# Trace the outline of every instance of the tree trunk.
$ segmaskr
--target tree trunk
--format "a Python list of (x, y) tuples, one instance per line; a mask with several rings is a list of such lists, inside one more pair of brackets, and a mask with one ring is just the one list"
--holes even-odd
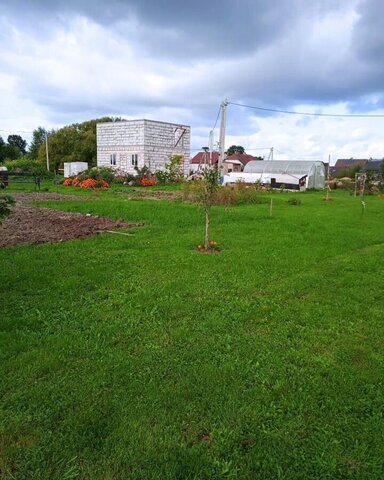
[(210, 210), (211, 209), (207, 208), (205, 210), (205, 249), (208, 250), (209, 246), (209, 237), (210, 219)]

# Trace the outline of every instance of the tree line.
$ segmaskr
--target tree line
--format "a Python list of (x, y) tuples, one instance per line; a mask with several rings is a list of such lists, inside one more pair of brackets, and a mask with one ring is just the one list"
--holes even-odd
[(96, 128), (97, 123), (122, 121), (120, 117), (102, 117), (96, 119), (74, 124), (60, 128), (56, 130), (47, 130), (43, 127), (39, 127), (34, 130), (32, 135), (32, 139), (27, 149), (27, 141), (19, 135), (9, 135), (6, 142), (0, 135), (0, 162), (11, 168), (18, 163), (25, 166), (37, 164), (42, 166), (46, 166), (46, 141), (48, 145), (50, 172), (56, 172), (63, 167), (63, 163), (76, 161), (87, 162), (89, 167), (96, 166), (97, 159)]

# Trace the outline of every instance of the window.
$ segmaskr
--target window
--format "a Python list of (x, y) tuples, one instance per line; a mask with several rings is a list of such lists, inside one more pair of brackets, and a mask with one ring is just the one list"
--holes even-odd
[(110, 154), (110, 165), (116, 165), (116, 154)]
[(131, 163), (133, 167), (137, 167), (138, 165), (138, 154), (132, 154), (131, 157)]

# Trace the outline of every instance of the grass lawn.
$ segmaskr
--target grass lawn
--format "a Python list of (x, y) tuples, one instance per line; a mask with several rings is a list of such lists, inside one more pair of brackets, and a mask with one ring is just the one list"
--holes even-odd
[[(332, 202), (323, 202), (323, 193), (300, 194), (301, 206), (286, 203), (294, 195), (275, 193), (272, 219), (267, 204), (213, 208), (212, 238), (220, 243), (222, 253), (210, 255), (197, 253), (193, 248), (203, 240), (203, 214), (199, 207), (175, 201), (128, 200), (124, 193), (104, 192), (94, 199), (51, 203), (51, 207), (146, 223), (144, 228), (136, 228), (132, 237), (108, 234), (56, 244), (0, 249), (0, 356), (1, 366), (0, 403), (0, 478), (38, 480), (267, 479), (382, 479), (384, 474), (384, 267), (384, 199), (367, 196), (364, 216), (359, 199), (337, 191)], [(72, 192), (61, 187), (50, 187), (51, 191)]]

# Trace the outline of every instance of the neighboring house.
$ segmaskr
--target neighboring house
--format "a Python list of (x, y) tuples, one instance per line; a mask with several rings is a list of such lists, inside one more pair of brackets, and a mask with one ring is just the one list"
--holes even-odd
[(146, 166), (153, 172), (164, 169), (171, 155), (182, 155), (184, 159), (183, 166), (184, 173), (188, 173), (188, 164), (190, 153), (190, 126), (144, 119), (142, 120), (130, 120), (97, 124), (97, 165), (111, 168), (133, 174), (135, 173), (135, 167), (140, 168)]
[(330, 175), (333, 177), (337, 176), (340, 172), (352, 169), (352, 168), (359, 167), (363, 168), (369, 160), (365, 159), (355, 159), (352, 158), (348, 159), (338, 159), (333, 167), (330, 167)]
[(189, 166), (190, 173), (191, 172), (195, 172), (200, 169), (198, 168), (202, 168), (207, 164), (216, 165), (218, 164), (219, 156), (219, 152), (214, 151), (212, 152), (200, 152), (195, 155), (191, 160)]
[(253, 156), (245, 153), (243, 154), (239, 153), (235, 153), (227, 157), (226, 158), (223, 163), (223, 175), (233, 172), (242, 172), (246, 164), (251, 161), (262, 160), (262, 158)]
[[(244, 167), (249, 161), (262, 160), (261, 158), (257, 157), (253, 157), (252, 155), (236, 153), (227, 157), (226, 157), (223, 163), (222, 175), (232, 172), (239, 172), (243, 171)], [(209, 153), (200, 152), (195, 155), (191, 160), (190, 165), (190, 170), (194, 172), (203, 167), (206, 162), (213, 165), (217, 165), (219, 160), (219, 152), (214, 152)]]
[(382, 174), (382, 168), (384, 160), (369, 160), (365, 165), (363, 168), (363, 171), (368, 173), (374, 178), (381, 178)]

